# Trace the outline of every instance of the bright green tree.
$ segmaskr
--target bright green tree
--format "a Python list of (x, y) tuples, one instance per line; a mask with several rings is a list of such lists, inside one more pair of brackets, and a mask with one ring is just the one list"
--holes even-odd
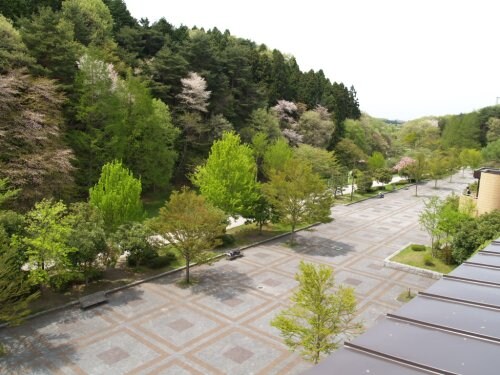
[(319, 174), (322, 178), (326, 179), (330, 179), (332, 175), (340, 168), (340, 166), (333, 152), (323, 149), (305, 144), (301, 144), (296, 148), (294, 150), (294, 156), (298, 159), (310, 164), (312, 167), (314, 172)]
[(425, 229), (431, 238), (431, 245), (433, 256), (438, 248), (440, 235), (441, 233), (439, 229), (440, 214), (442, 203), (438, 196), (433, 196), (427, 200), (424, 200), (424, 208), (421, 212), (419, 216), (419, 222), (422, 228)]
[(223, 135), (222, 139), (214, 142), (211, 149), (209, 157), (205, 164), (197, 168), (192, 178), (193, 183), (200, 188), (200, 192), (208, 201), (228, 214), (233, 215), (245, 215), (249, 209), (259, 198), (258, 185), (256, 178), (257, 169), (252, 150), (248, 145), (241, 144), (239, 135), (233, 132), (228, 132)]
[(386, 164), (385, 158), (384, 158), (383, 154), (377, 151), (376, 151), (368, 158), (367, 163), (370, 170), (373, 171), (384, 168)]
[(212, 249), (220, 243), (218, 239), (224, 232), (227, 222), (227, 218), (224, 212), (207, 202), (203, 196), (198, 195), (194, 192), (184, 188), (181, 192), (174, 191), (169, 200), (160, 210), (159, 217), (152, 223), (152, 227), (183, 255), (186, 265), (186, 283), (190, 284), (190, 266), (192, 262), (201, 262), (207, 259), (208, 255), (208, 251)]
[(461, 165), (462, 167), (463, 174), (465, 173), (465, 169), (469, 166), (472, 170), (477, 168), (481, 165), (482, 159), (481, 151), (474, 149), (465, 149), (463, 150), (462, 150), (459, 156)]
[(71, 232), (71, 228), (69, 223), (66, 219), (67, 209), (64, 203), (50, 200), (42, 200), (30, 211), (26, 214), (26, 235), (20, 239), (26, 248), (27, 261), (30, 271), (30, 280), (35, 284), (42, 286), (47, 284), (50, 277), (66, 272), (71, 267), (69, 257), (76, 249), (67, 243)]
[(299, 284), (298, 288), (291, 297), (292, 306), (282, 311), (271, 321), (271, 325), (279, 329), (286, 345), (293, 351), (298, 350), (303, 358), (317, 364), (322, 355), (330, 353), (340, 347), (344, 338), (349, 337), (361, 332), (362, 324), (354, 321), (356, 310), (356, 300), (353, 288), (340, 285), (334, 292), (335, 285), (332, 268), (325, 265), (316, 266), (312, 264), (301, 261), (298, 272), (295, 277)]
[(448, 172), (449, 160), (441, 153), (436, 152), (431, 155), (428, 161), (428, 171), (429, 175), (435, 182), (434, 188), (438, 188), (437, 187), (438, 180), (446, 176)]
[(325, 183), (318, 174), (314, 173), (310, 164), (293, 158), (285, 162), (282, 170), (274, 170), (270, 173), (269, 182), (263, 185), (263, 192), (267, 199), (277, 212), (281, 222), (285, 224), (290, 225), (292, 233), (291, 240), (293, 244), (296, 226), (302, 223), (309, 223), (317, 221), (326, 222), (330, 220), (330, 209), (333, 202), (333, 198)]
[(423, 152), (419, 152), (415, 157), (412, 162), (408, 164), (405, 169), (406, 172), (411, 179), (415, 181), (415, 196), (418, 196), (418, 184), (423, 178), (428, 169), (428, 161), (426, 156)]
[(286, 139), (280, 138), (268, 147), (264, 153), (263, 160), (263, 169), (267, 177), (273, 171), (282, 170), (285, 163), (292, 158), (293, 152)]
[(488, 161), (496, 161), (500, 160), (500, 139), (497, 140), (493, 142), (489, 143), (488, 144), (488, 145), (481, 150), (483, 158)]
[(118, 161), (114, 161), (106, 164), (102, 167), (101, 177), (95, 186), (89, 189), (89, 203), (100, 210), (103, 216), (105, 226), (108, 231), (113, 231), (119, 226), (125, 223), (138, 220), (142, 217), (143, 213), (142, 203), (140, 199), (141, 193), (141, 181), (133, 176), (131, 172)]

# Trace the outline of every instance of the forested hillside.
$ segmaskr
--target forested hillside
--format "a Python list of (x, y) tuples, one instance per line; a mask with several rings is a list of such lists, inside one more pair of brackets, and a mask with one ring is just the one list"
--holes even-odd
[(207, 157), (211, 145), (224, 131), (235, 130), (248, 143), (257, 132), (264, 132), (270, 140), (285, 136), (292, 145), (301, 142), (332, 149), (344, 135), (343, 121), (348, 118), (359, 119), (360, 111), (354, 87), (348, 88), (342, 83), (329, 81), (321, 70), (302, 72), (293, 57), (221, 31), (172, 26), (163, 18), (153, 24), (142, 18), (139, 22), (131, 16), (122, 0), (47, 0), (38, 2), (6, 1), (0, 2), (0, 31), (2, 38), (0, 49), (0, 111), (2, 118), (0, 125), (0, 178), (8, 178), (11, 186), (21, 189), (16, 205), (26, 209), (45, 196), (70, 200), (86, 197), (89, 188), (96, 183), (103, 164), (118, 159), (141, 179), (144, 193), (169, 189), (171, 184), (186, 183), (188, 174)]

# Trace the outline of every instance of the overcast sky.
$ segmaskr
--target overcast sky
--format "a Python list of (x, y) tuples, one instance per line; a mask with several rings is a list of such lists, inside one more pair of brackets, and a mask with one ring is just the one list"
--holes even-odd
[(209, 0), (181, 0), (171, 1), (149, 0), (124, 0), (135, 19), (147, 18), (152, 22), (162, 17), (175, 26), (183, 25), (210, 28), (216, 27), (222, 31), (228, 29), (232, 35), (249, 39), (295, 56), (302, 71), (322, 69), (330, 80), (355, 86), (362, 111), (373, 116), (405, 120), (428, 115), (440, 115), (467, 112), (494, 104), (500, 95), (500, 0), (313, 0), (255, 0), (249, 1)]

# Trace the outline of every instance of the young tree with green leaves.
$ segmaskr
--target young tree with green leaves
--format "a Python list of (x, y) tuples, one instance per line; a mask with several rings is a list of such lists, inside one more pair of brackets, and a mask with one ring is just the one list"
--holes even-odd
[(438, 247), (439, 247), (439, 239), (441, 233), (439, 229), (440, 213), (442, 202), (437, 196), (433, 196), (427, 200), (424, 200), (424, 208), (421, 212), (419, 216), (419, 222), (422, 228), (425, 229), (431, 238), (431, 247), (433, 255), (435, 255)]
[(386, 162), (384, 157), (382, 153), (376, 151), (369, 157), (367, 161), (368, 167), (371, 171), (376, 171), (376, 170), (385, 168)]
[(293, 150), (296, 158), (307, 163), (309, 163), (312, 167), (314, 172), (319, 174), (323, 178), (326, 180), (330, 179), (332, 175), (340, 168), (340, 166), (333, 152), (323, 149), (305, 144), (301, 144), (301, 145)]
[(291, 241), (293, 244), (296, 227), (302, 223), (311, 223), (316, 221), (325, 222), (330, 221), (330, 210), (333, 203), (333, 198), (325, 183), (318, 174), (314, 173), (310, 164), (293, 158), (284, 163), (283, 170), (273, 170), (269, 177), (269, 182), (262, 186), (263, 192), (269, 202), (275, 209), (282, 223), (286, 224), (291, 226)]
[(465, 149), (461, 151), (459, 156), (461, 165), (462, 166), (463, 176), (465, 173), (465, 169), (469, 166), (472, 170), (476, 169), (481, 165), (482, 159), (481, 151), (474, 149)]
[[(20, 323), (30, 312), (28, 304), (38, 297), (40, 293), (31, 293), (31, 284), (23, 271), (21, 271), (18, 261), (18, 255), (15, 248), (10, 242), (4, 230), (0, 226), (0, 321), (13, 325)], [(2, 350), (2, 345), (0, 341), (0, 357)]]
[(354, 321), (356, 310), (356, 300), (353, 288), (340, 285), (334, 293), (335, 285), (332, 268), (325, 265), (316, 266), (312, 264), (301, 261), (298, 273), (294, 276), (300, 285), (291, 298), (292, 306), (279, 313), (271, 322), (272, 326), (279, 329), (286, 345), (293, 351), (298, 350), (303, 358), (317, 364), (323, 354), (329, 354), (340, 347), (345, 336), (350, 337), (361, 332), (362, 324)]
[(272, 171), (281, 170), (286, 162), (291, 159), (293, 155), (293, 151), (286, 140), (282, 138), (280, 138), (268, 147), (263, 156), (263, 170), (265, 175), (269, 176)]
[[(5, 211), (0, 209), (0, 321), (13, 325), (21, 322), (24, 317), (29, 314), (28, 304), (33, 300), (38, 297), (38, 293), (32, 294), (30, 289), (31, 285), (27, 278), (27, 272), (21, 271), (20, 250), (18, 246), (20, 241), (13, 241), (7, 224), (9, 221), (9, 214), (14, 214), (14, 216), (20, 216), (11, 211)], [(7, 201), (15, 197), (19, 190), (9, 189), (8, 184), (6, 179), (0, 179), (0, 207)], [(3, 349), (0, 341), (0, 355), (1, 357)]]
[(102, 167), (101, 177), (95, 186), (89, 189), (89, 200), (90, 204), (98, 208), (103, 215), (105, 227), (108, 232), (113, 232), (119, 226), (125, 223), (138, 220), (143, 216), (143, 209), (141, 199), (141, 181), (133, 176), (131, 172), (118, 161), (114, 161), (106, 164)]
[(78, 202), (70, 205), (69, 209), (69, 213), (66, 219), (71, 228), (67, 242), (70, 247), (76, 249), (68, 256), (75, 270), (82, 273), (86, 284), (88, 284), (90, 277), (101, 269), (102, 262), (99, 262), (99, 258), (104, 259), (108, 259), (109, 249), (106, 239), (106, 234), (104, 228), (104, 221), (101, 212), (94, 206), (86, 202)]
[(205, 164), (197, 168), (192, 178), (194, 185), (198, 186), (202, 195), (211, 203), (225, 212), (230, 215), (240, 215), (245, 216), (253, 205), (259, 198), (258, 184), (256, 178), (257, 168), (252, 149), (247, 145), (241, 144), (240, 136), (233, 132), (227, 132), (223, 134), (222, 139), (214, 142), (211, 149), (210, 154)]
[(152, 223), (152, 228), (165, 238), (174, 247), (179, 250), (184, 258), (186, 265), (186, 283), (190, 284), (190, 266), (192, 262), (201, 262), (207, 259), (208, 251), (212, 249), (220, 243), (218, 237), (224, 233), (227, 222), (227, 218), (224, 212), (208, 203), (205, 198), (184, 187), (180, 192), (174, 191), (170, 197), (169, 201), (160, 210), (159, 215)]
[(441, 153), (435, 152), (430, 156), (428, 163), (428, 172), (430, 177), (435, 180), (434, 188), (437, 189), (438, 180), (446, 176), (448, 172), (448, 168), (449, 162), (445, 156)]
[(33, 284), (43, 286), (48, 283), (50, 277), (66, 272), (71, 267), (69, 255), (77, 250), (67, 242), (71, 233), (71, 226), (66, 218), (67, 208), (63, 202), (55, 202), (51, 200), (43, 200), (37, 203), (33, 209), (26, 214), (26, 235), (21, 238), (21, 242), (26, 248), (27, 261), (30, 271), (30, 279)]
[(418, 183), (422, 180), (428, 169), (428, 161), (426, 155), (420, 151), (415, 157), (412, 162), (407, 165), (405, 169), (407, 174), (411, 179), (415, 181), (415, 196), (418, 196)]

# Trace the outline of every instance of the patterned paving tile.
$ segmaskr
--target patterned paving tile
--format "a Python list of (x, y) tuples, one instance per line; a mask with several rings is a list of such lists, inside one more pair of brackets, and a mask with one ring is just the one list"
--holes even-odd
[[(196, 299), (194, 303), (201, 309), (207, 309), (232, 320), (237, 319), (246, 314), (252, 313), (257, 309), (267, 304), (268, 300), (250, 293), (249, 293), (243, 289), (233, 289), (228, 296), (206, 295), (198, 299)], [(243, 301), (242, 303), (237, 303), (237, 300), (230, 301), (234, 298)]]
[(178, 319), (170, 323), (168, 323), (168, 326), (178, 332), (182, 332), (189, 328), (193, 327), (194, 324), (187, 320), (183, 318), (179, 319)]
[(192, 356), (213, 369), (224, 368), (225, 373), (233, 375), (240, 375), (254, 374), (265, 371), (266, 367), (270, 366), (278, 359), (283, 358), (287, 355), (286, 351), (279, 349), (275, 346), (253, 336), (239, 331), (234, 331), (214, 339), (203, 347), (193, 352)]
[(137, 331), (162, 342), (164, 342), (176, 349), (181, 348), (194, 340), (205, 337), (218, 330), (222, 326), (220, 322), (198, 310), (184, 306), (180, 306), (151, 314), (147, 317), (142, 319), (134, 324), (137, 329)]
[(224, 356), (241, 365), (242, 364), (256, 354), (252, 351), (248, 350), (238, 345), (235, 345), (230, 349), (223, 353)]
[(124, 317), (121, 319), (128, 319), (142, 315), (146, 312), (156, 309), (171, 302), (171, 300), (164, 296), (153, 292), (147, 285), (140, 285), (136, 287), (113, 294), (109, 297), (109, 303), (104, 307), (112, 310), (116, 317)]
[(68, 354), (69, 359), (82, 370), (88, 374), (124, 374), (160, 356), (163, 352), (149, 343), (143, 342), (132, 334), (125, 331), (121, 331), (111, 335), (106, 335), (98, 339), (91, 344), (79, 348), (78, 352)]
[(361, 298), (368, 295), (382, 284), (384, 281), (374, 278), (356, 273), (341, 270), (335, 274), (335, 282), (338, 284), (342, 284), (354, 287), (355, 291), (359, 298)]
[(276, 296), (284, 294), (290, 291), (298, 285), (297, 281), (293, 277), (289, 276), (285, 276), (271, 271), (265, 271), (252, 276), (253, 282), (257, 287), (259, 291), (269, 295)]
[(118, 362), (127, 358), (131, 356), (130, 355), (119, 347), (114, 347), (112, 348), (107, 350), (97, 355), (98, 358), (108, 365), (113, 365)]

